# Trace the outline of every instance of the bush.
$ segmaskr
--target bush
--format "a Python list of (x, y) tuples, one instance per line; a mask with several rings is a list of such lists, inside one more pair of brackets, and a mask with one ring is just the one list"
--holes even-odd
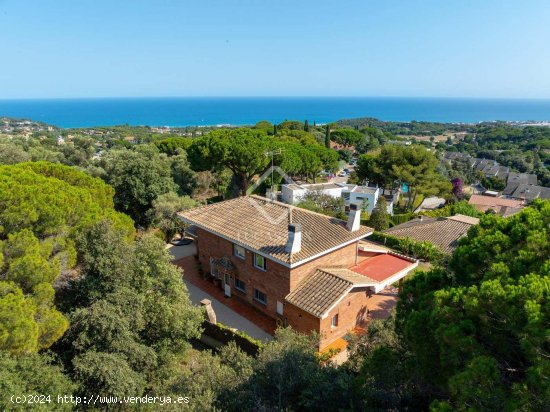
[(414, 213), (410, 212), (408, 213), (399, 214), (395, 214), (391, 217), (391, 221), (393, 225), (397, 225), (405, 223), (412, 219), (414, 215)]
[(396, 250), (404, 254), (415, 258), (433, 262), (435, 261), (444, 259), (446, 255), (436, 246), (429, 242), (424, 241), (420, 242), (414, 240), (410, 238), (399, 238), (375, 231), (369, 238), (369, 239), (383, 244), (388, 247)]

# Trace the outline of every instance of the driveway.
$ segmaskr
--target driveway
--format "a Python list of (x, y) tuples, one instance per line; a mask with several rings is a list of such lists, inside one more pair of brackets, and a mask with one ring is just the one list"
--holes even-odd
[(173, 260), (177, 260), (182, 258), (196, 254), (196, 246), (194, 242), (187, 245), (182, 245), (166, 244), (166, 248), (169, 252), (173, 259)]

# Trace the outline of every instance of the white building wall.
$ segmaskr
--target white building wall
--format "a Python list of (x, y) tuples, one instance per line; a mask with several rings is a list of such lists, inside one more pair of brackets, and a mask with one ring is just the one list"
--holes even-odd
[[(380, 195), (380, 189), (376, 189), (371, 193), (363, 193), (359, 191), (350, 191), (348, 187), (341, 187), (325, 189), (316, 189), (314, 185), (303, 185), (299, 188), (292, 188), (287, 185), (282, 185), (281, 190), (282, 201), (288, 204), (295, 204), (299, 203), (308, 191), (315, 191), (335, 197), (342, 197), (344, 193), (349, 194), (349, 199), (344, 199), (345, 206), (349, 206), (352, 203), (361, 205), (364, 199), (368, 200), (368, 206), (367, 211), (370, 215), (377, 203)], [(388, 202), (387, 211), (393, 216), (393, 202)]]
[(306, 193), (306, 189), (301, 189), (291, 188), (287, 185), (282, 185), (281, 190), (282, 201), (288, 204), (297, 204)]

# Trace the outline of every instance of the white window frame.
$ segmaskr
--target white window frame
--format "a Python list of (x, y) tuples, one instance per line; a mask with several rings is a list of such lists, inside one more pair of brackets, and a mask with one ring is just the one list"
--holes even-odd
[(338, 313), (336, 313), (336, 314), (332, 316), (331, 321), (331, 327), (334, 328), (338, 326), (338, 324), (339, 318)]
[[(255, 288), (254, 289), (254, 300), (264, 305), (267, 305), (267, 294)], [(264, 295), (265, 297), (265, 301), (258, 298), (258, 296), (260, 293)]]
[[(234, 281), (234, 285), (235, 289), (241, 292), (246, 293), (246, 285), (244, 281), (243, 281), (239, 278), (235, 277)], [(237, 281), (243, 284), (244, 286), (244, 288), (241, 288), (241, 287), (237, 285)]]
[[(246, 257), (246, 249), (240, 245), (234, 244), (233, 245), (234, 256), (239, 257), (237, 258), (242, 259), (244, 260)], [(237, 252), (241, 250), (242, 250), (242, 255)]]
[[(267, 259), (263, 256), (256, 253), (254, 255), (254, 266), (259, 269), (263, 271), (266, 271), (267, 263), (266, 264)], [(263, 259), (263, 268), (262, 266), (258, 266), (256, 258), (259, 257)]]
[(279, 301), (277, 301), (277, 313), (282, 316), (283, 314), (283, 303)]

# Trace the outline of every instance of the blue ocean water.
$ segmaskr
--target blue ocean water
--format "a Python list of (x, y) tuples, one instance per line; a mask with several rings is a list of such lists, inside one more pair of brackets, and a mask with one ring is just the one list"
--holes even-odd
[(238, 125), (253, 124), (263, 119), (276, 123), (286, 120), (307, 120), (311, 122), (324, 123), (346, 118), (372, 117), (388, 121), (411, 121), (458, 122), (471, 123), (497, 120), (520, 121), (550, 121), (550, 100), (519, 99), (398, 98), (306, 97), (301, 98), (252, 97), (248, 98), (130, 98), (19, 100), (0, 100), (0, 117), (4, 116), (33, 119), (62, 127), (84, 127), (118, 125), (187, 126), (227, 124)]

